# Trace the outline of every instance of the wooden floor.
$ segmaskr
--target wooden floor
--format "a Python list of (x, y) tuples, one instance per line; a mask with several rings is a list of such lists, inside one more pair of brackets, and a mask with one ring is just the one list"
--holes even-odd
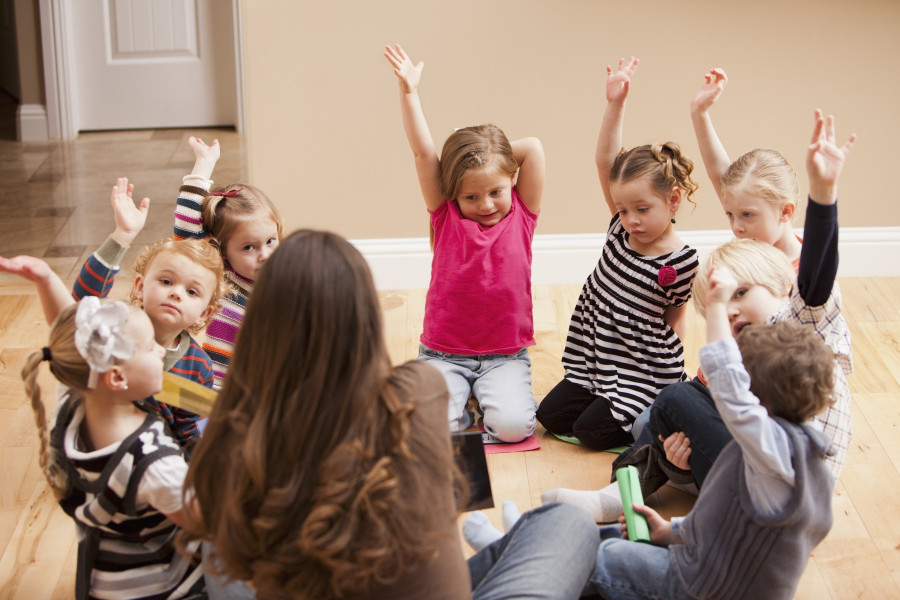
[[(900, 319), (900, 279), (847, 279), (840, 281), (852, 334), (856, 372), (849, 378), (853, 394), (854, 439), (833, 500), (835, 522), (829, 537), (817, 548), (803, 578), (797, 599), (900, 598)], [(138, 193), (152, 195), (151, 223), (136, 245), (169, 234), (176, 187), (191, 162), (184, 131), (83, 135), (73, 143), (26, 145), (0, 140), (0, 173), (6, 183), (0, 190), (0, 256), (27, 253), (44, 257), (69, 282), (76, 267), (113, 227), (108, 207), (109, 188), (118, 176), (138, 177)], [(61, 599), (72, 597), (76, 556), (74, 526), (56, 505), (37, 467), (37, 440), (30, 403), (25, 399), (19, 372), (26, 353), (43, 345), (48, 330), (32, 286), (0, 274), (0, 598)], [(540, 493), (552, 487), (599, 488), (608, 483), (613, 455), (589, 451), (556, 440), (540, 430), (542, 449), (525, 453), (494, 454), (488, 457), (495, 502), (511, 499), (523, 510), (540, 505)], [(534, 290), (536, 345), (532, 350), (535, 396), (540, 400), (563, 374), (559, 361), (572, 308), (581, 286), (537, 286)], [(382, 291), (381, 295), (391, 356), (396, 363), (415, 357), (424, 311), (425, 290)], [(240, 135), (215, 131), (225, 150), (222, 182), (240, 179), (245, 172)], [(667, 516), (683, 514), (691, 508), (693, 498), (667, 487), (647, 501)], [(691, 309), (686, 345), (689, 372), (696, 370), (696, 353), (703, 340), (702, 323)], [(127, 267), (114, 295), (125, 296), (129, 284)], [(41, 384), (49, 392), (53, 387), (52, 377), (44, 369)], [(499, 508), (487, 512), (499, 527)]]

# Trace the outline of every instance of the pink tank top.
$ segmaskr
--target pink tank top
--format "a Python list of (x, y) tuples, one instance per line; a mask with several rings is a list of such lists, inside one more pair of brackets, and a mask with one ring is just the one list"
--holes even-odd
[(490, 228), (462, 217), (456, 201), (445, 201), (431, 215), (431, 223), (435, 231), (431, 279), (426, 299), (422, 344), (436, 351), (462, 355), (513, 354), (526, 347), (534, 344), (531, 285), (532, 241), (538, 215), (530, 211), (513, 187), (511, 210), (505, 218)]

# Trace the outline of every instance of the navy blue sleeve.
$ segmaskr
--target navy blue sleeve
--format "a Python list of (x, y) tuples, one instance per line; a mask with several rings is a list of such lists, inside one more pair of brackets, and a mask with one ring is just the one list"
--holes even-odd
[(830, 205), (818, 204), (810, 198), (807, 207), (798, 275), (798, 290), (807, 306), (820, 306), (826, 303), (832, 291), (838, 267), (838, 232), (837, 203)]

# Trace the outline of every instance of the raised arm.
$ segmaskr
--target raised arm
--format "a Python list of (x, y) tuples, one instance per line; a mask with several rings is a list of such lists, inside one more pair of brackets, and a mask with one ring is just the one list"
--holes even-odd
[(212, 173), (220, 155), (220, 147), (217, 139), (208, 145), (199, 138), (191, 136), (188, 141), (195, 154), (195, 162), (191, 173), (183, 178), (183, 184), (180, 188), (174, 215), (174, 240), (193, 239), (205, 239), (210, 235), (203, 229), (202, 216), (202, 205), (203, 199), (209, 192), (213, 183), (211, 179)]
[(543, 148), (539, 139), (535, 137), (529, 137), (511, 142), (514, 157), (519, 166), (519, 170), (516, 183), (517, 189), (525, 205), (534, 213), (538, 213), (540, 209), (545, 179), (545, 158)]
[(629, 91), (630, 81), (640, 60), (632, 56), (629, 60), (619, 59), (618, 68), (614, 73), (611, 66), (607, 65), (607, 76), (606, 93), (607, 105), (602, 119), (595, 157), (599, 177), (604, 197), (612, 214), (617, 212), (610, 193), (609, 187), (610, 171), (613, 164), (622, 147), (622, 133), (624, 118), (625, 102)]
[(24, 255), (11, 258), (0, 257), (0, 271), (16, 274), (35, 284), (40, 298), (45, 318), (49, 326), (53, 323), (61, 311), (75, 302), (67, 287), (46, 262), (38, 258)]
[(731, 163), (730, 159), (714, 128), (709, 112), (710, 107), (714, 104), (722, 93), (727, 83), (727, 77), (723, 69), (715, 68), (705, 75), (705, 82), (691, 102), (691, 116), (694, 129), (704, 166), (720, 201), (722, 197), (721, 190), (721, 178)]
[(393, 67), (399, 82), (401, 111), (404, 130), (414, 157), (417, 174), (424, 200), (429, 211), (435, 210), (443, 203), (440, 180), (440, 162), (421, 105), (417, 90), (424, 65), (421, 61), (415, 65), (399, 44), (392, 47), (386, 45), (384, 55)]
[(809, 195), (810, 201), (805, 218), (804, 235), (798, 275), (798, 290), (805, 303), (810, 306), (821, 306), (827, 302), (833, 288), (838, 266), (838, 229), (836, 205), (837, 199), (837, 181), (847, 157), (856, 139), (854, 133), (842, 147), (836, 147), (834, 119), (831, 115), (824, 119), (821, 109), (815, 112), (815, 125), (807, 156), (807, 169), (810, 188)]

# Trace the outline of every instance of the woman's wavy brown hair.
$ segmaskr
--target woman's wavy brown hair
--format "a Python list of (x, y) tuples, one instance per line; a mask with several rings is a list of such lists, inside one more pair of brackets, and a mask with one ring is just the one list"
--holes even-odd
[(382, 331), (381, 310), (367, 262), (351, 244), (333, 233), (304, 230), (288, 236), (266, 263), (254, 287), (225, 383), (190, 465), (185, 487), (196, 495), (199, 525), (187, 535), (211, 540), (220, 571), (232, 578), (250, 580), (261, 597), (322, 598), (363, 591), (375, 584), (391, 582), (420, 561), (435, 555), (434, 541), (417, 530), (432, 507), (415, 504), (397, 476), (416, 460), (428, 473), (452, 473), (454, 465), (446, 444), (415, 444), (408, 439), (416, 399), (398, 392)]

